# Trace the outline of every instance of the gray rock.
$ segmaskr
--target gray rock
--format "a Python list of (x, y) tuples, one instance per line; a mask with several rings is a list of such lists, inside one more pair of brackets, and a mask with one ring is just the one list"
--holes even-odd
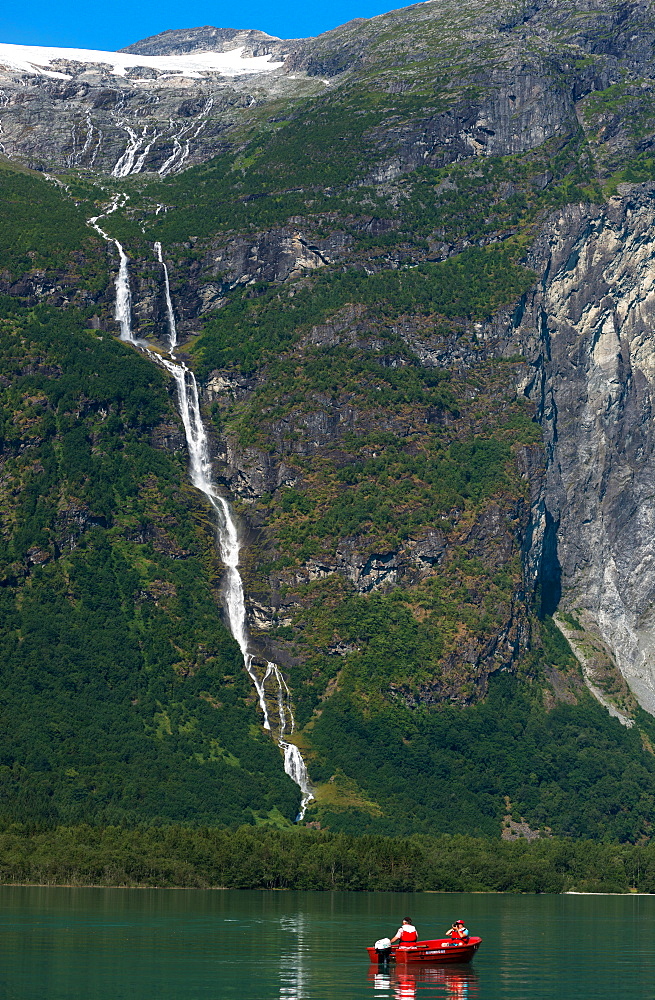
[(543, 276), (515, 329), (512, 342), (531, 359), (531, 373), (523, 389), (537, 404), (544, 428), (547, 461), (543, 497), (533, 496), (534, 526), (527, 562), (531, 573), (540, 577), (546, 610), (553, 610), (561, 594), (563, 608), (583, 611), (643, 707), (655, 714), (655, 429), (653, 422), (655, 379), (655, 185), (645, 184), (612, 199), (607, 207), (571, 206), (553, 215), (529, 261)]
[(195, 51), (231, 51), (240, 47), (245, 47), (250, 54), (259, 55), (288, 48), (281, 40), (258, 30), (246, 29), (217, 28), (212, 25), (188, 29), (176, 29), (165, 31), (132, 44), (118, 51), (129, 53), (152, 56), (165, 55), (180, 55)]

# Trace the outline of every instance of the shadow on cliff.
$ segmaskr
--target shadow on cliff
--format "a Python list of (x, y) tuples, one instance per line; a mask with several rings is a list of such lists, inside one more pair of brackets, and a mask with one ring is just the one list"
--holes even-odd
[(550, 616), (557, 610), (561, 597), (561, 578), (562, 572), (557, 549), (557, 534), (559, 522), (554, 519), (550, 511), (546, 510), (546, 525), (543, 540), (542, 556), (539, 577), (538, 602), (540, 617)]

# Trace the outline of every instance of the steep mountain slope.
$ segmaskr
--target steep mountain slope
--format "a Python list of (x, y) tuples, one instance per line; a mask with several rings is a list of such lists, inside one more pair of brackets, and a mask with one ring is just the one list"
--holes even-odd
[[(146, 821), (239, 822), (292, 820), (298, 810), (296, 788), (281, 770), (275, 745), (253, 725), (249, 686), (242, 672), (239, 652), (217, 616), (217, 561), (205, 526), (206, 516), (186, 483), (184, 442), (159, 369), (111, 337), (99, 337), (88, 328), (88, 313), (78, 309), (27, 305), (5, 295), (0, 301), (1, 458), (0, 575), (2, 674), (1, 817), (3, 821), (136, 823)], [(15, 250), (62, 267), (62, 285), (76, 284), (81, 298), (91, 294), (81, 277), (90, 271), (97, 282), (97, 239), (90, 233), (82, 250), (57, 243), (86, 228), (62, 193), (39, 179), (2, 171), (9, 179), (2, 192), (19, 200), (22, 241)], [(68, 229), (57, 230), (62, 217)]]
[[(97, 334), (85, 333), (100, 369), (113, 333), (117, 239), (128, 254), (132, 329), (156, 351), (167, 347), (172, 303), (182, 356), (200, 379), (214, 474), (240, 517), (245, 544), (241, 564), (255, 667), (271, 719), (280, 711), (270, 660), (282, 665), (292, 692), (300, 745), (318, 789), (310, 820), (338, 829), (475, 831), (497, 836), (505, 814), (555, 832), (634, 839), (649, 836), (655, 790), (653, 709), (652, 618), (650, 279), (655, 120), (652, 102), (653, 9), (650, 3), (472, 4), (435, 0), (294, 43), (208, 28), (158, 35), (102, 62), (67, 59), (14, 53), (4, 76), (3, 143), (10, 160), (57, 171), (59, 185), (8, 167), (0, 173), (12, 207), (0, 228), (2, 289), (23, 301), (8, 312), (20, 332), (45, 302), (67, 330), (74, 302)], [(50, 498), (35, 535), (7, 554), (8, 593), (19, 610), (39, 574), (71, 574), (56, 517), (73, 500), (87, 505), (99, 551), (118, 544), (133, 585), (111, 584), (143, 663), (185, 692), (184, 712), (161, 703), (145, 734), (221, 780), (254, 780), (250, 751), (262, 745), (263, 781), (223, 807), (184, 805), (189, 820), (293, 815), (298, 796), (277, 765), (275, 746), (247, 733), (256, 716), (228, 634), (217, 625), (219, 567), (201, 500), (185, 488), (166, 515), (156, 488), (133, 516), (153, 526), (134, 535), (123, 527), (127, 498), (146, 475), (182, 475), (182, 435), (157, 367), (133, 348), (113, 345), (137, 371), (151, 371), (148, 418), (134, 417), (156, 456), (107, 512), (99, 502), (107, 475), (93, 464), (100, 401), (72, 413), (74, 442), (54, 452), (80, 456), (76, 477), (55, 502), (44, 460), (8, 487), (7, 539), (31, 509), (31, 476)], [(152, 626), (131, 606), (154, 572), (149, 562), (167, 515), (184, 535), (184, 559), (199, 559), (183, 581), (158, 564), (163, 652), (146, 653)], [(111, 429), (111, 449), (126, 449), (121, 397)], [(83, 222), (111, 206), (104, 244)], [(171, 585), (186, 609), (183, 644), (170, 603)], [(220, 728), (221, 760), (203, 748), (208, 725)], [(20, 416), (19, 455), (28, 447), (33, 415)], [(8, 415), (20, 413), (13, 369), (8, 374)], [(549, 617), (557, 608), (577, 659)], [(80, 815), (103, 816), (80, 790)], [(180, 818), (161, 806), (143, 805), (143, 815)], [(58, 354), (38, 362), (64, 370), (73, 363)], [(122, 711), (135, 699), (124, 667)], [(225, 77), (228, 56), (248, 74)], [(17, 748), (10, 762), (27, 767), (26, 749)], [(68, 483), (64, 458), (50, 475)], [(67, 583), (61, 601), (83, 600)], [(90, 647), (86, 670), (100, 658)]]

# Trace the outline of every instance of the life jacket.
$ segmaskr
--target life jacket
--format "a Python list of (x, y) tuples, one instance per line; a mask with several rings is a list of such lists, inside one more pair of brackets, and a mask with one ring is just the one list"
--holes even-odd
[(400, 944), (405, 945), (416, 943), (418, 939), (418, 935), (415, 928), (411, 925), (411, 931), (409, 925), (407, 928), (403, 927), (401, 931)]

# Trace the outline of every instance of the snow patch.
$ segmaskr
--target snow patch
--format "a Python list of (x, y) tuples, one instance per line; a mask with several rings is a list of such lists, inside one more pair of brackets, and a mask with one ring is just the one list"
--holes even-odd
[(20, 45), (0, 42), (0, 67), (33, 75), (41, 75), (62, 79), (70, 79), (71, 75), (49, 67), (60, 61), (78, 63), (82, 65), (97, 64), (107, 67), (110, 73), (117, 76), (126, 76), (127, 71), (139, 67), (153, 69), (164, 75), (168, 74), (190, 78), (201, 78), (211, 73), (229, 77), (269, 72), (282, 67), (283, 61), (271, 62), (271, 56), (243, 57), (244, 46), (227, 52), (196, 52), (172, 56), (149, 56), (97, 50)]

